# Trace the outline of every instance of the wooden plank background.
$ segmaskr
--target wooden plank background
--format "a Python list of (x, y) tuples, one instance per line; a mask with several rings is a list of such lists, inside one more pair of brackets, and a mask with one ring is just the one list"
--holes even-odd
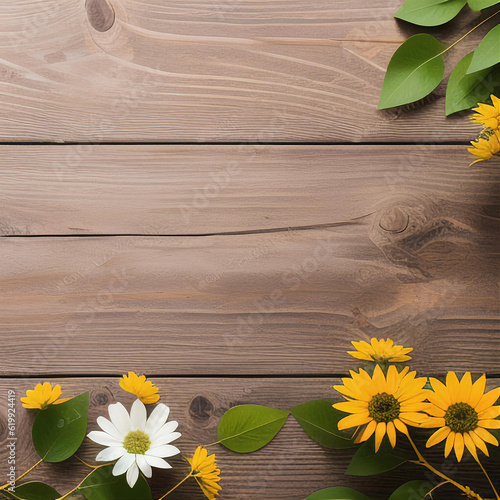
[[(460, 117), (444, 118), (444, 86), (433, 92), (429, 104), (417, 111), (404, 109), (377, 112), (376, 108), (385, 69), (393, 52), (404, 39), (422, 30), (392, 18), (402, 0), (317, 0), (305, 3), (301, 0), (255, 2), (251, 0), (172, 0), (110, 0), (109, 6), (105, 0), (19, 0), (0, 4), (1, 91), (0, 138), (5, 141), (56, 142), (166, 142), (328, 142), (469, 141), (477, 128)], [(481, 15), (467, 10), (456, 23), (430, 31), (445, 42), (452, 42), (475, 25)], [(459, 45), (448, 57), (448, 71), (495, 23), (492, 19)]]
[[(500, 382), (499, 273), (500, 173), (493, 161), (470, 168), (466, 145), (479, 131), (463, 114), (444, 119), (444, 86), (439, 86), (423, 104), (385, 111), (376, 110), (385, 68), (398, 43), (421, 30), (392, 18), (402, 1), (196, 0), (109, 0), (21, 0), (0, 4), (0, 333), (5, 355), (0, 370), (0, 394), (14, 388), (18, 397), (41, 380), (61, 383), (69, 395), (91, 389), (91, 424), (114, 400), (133, 401), (118, 388), (117, 376), (131, 369), (153, 376), (181, 426), (183, 451), (189, 454), (196, 445), (215, 441), (217, 422), (225, 410), (239, 403), (260, 403), (285, 409), (313, 398), (335, 397), (332, 385), (352, 366), (346, 353), (352, 340), (389, 337), (414, 349), (414, 367), (421, 374), (441, 375), (450, 370), (489, 374), (491, 388)], [(331, 452), (310, 441), (291, 417), (275, 442), (254, 455), (242, 456), (216, 448), (223, 475), (221, 499), (298, 500), (323, 487), (342, 484), (385, 499), (411, 468), (367, 480), (343, 475), (352, 452)], [(73, 462), (42, 467), (30, 476), (67, 490), (86, 472)], [(18, 471), (37, 460), (28, 438), (31, 417), (18, 404)], [(465, 9), (455, 23), (427, 31), (450, 43), (486, 16)], [(447, 58), (448, 71), (495, 24), (492, 20), (459, 45)], [(152, 484), (156, 497), (183, 474), (179, 468), (170, 475), (156, 471)], [(0, 439), (6, 443), (6, 396), (0, 399)], [(466, 461), (464, 481), (481, 481), (479, 470)], [(186, 487), (171, 498), (196, 499), (196, 488)], [(87, 441), (80, 452), (90, 461), (99, 448)], [(449, 500), (454, 490), (439, 489), (435, 500)], [(0, 451), (0, 476), (6, 476), (6, 450)], [(430, 452), (435, 463), (442, 463), (441, 449)], [(500, 482), (499, 471), (492, 466), (493, 480)]]

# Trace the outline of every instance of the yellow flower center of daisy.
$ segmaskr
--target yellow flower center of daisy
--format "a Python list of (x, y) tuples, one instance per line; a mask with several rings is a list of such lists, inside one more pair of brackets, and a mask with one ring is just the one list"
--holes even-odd
[(151, 442), (148, 435), (138, 429), (137, 431), (132, 431), (127, 434), (124, 440), (123, 445), (127, 452), (131, 454), (144, 454), (151, 447)]
[(460, 402), (449, 406), (444, 418), (445, 418), (445, 423), (453, 432), (460, 433), (465, 433), (474, 430), (477, 426), (479, 420), (477, 412), (467, 403)]
[(369, 414), (377, 423), (393, 421), (400, 415), (400, 402), (392, 395), (384, 392), (373, 396), (368, 405)]

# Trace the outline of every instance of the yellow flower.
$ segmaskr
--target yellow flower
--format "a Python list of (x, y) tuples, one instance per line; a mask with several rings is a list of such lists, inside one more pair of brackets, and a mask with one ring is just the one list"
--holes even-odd
[(395, 346), (391, 339), (383, 340), (385, 339), (378, 340), (372, 337), (370, 345), (364, 341), (357, 342), (353, 341), (352, 344), (355, 347), (356, 351), (348, 351), (349, 354), (357, 359), (369, 361), (373, 361), (378, 363), (397, 362), (404, 362), (410, 360), (412, 357), (405, 355), (413, 350), (412, 348), (403, 348), (403, 346)]
[(490, 95), (493, 105), (490, 105), (478, 103), (478, 107), (472, 110), (478, 112), (471, 117), (472, 121), (483, 125), (488, 128), (496, 129), (500, 127), (500, 99), (493, 95)]
[(486, 137), (482, 137), (480, 136), (476, 142), (472, 141), (471, 143), (475, 148), (468, 148), (468, 151), (479, 158), (479, 159), (472, 162), (469, 166), (470, 166), (480, 161), (488, 160), (489, 159), (500, 152), (500, 130), (492, 131), (486, 135)]
[(69, 400), (71, 398), (62, 399), (58, 399), (61, 394), (61, 388), (59, 384), (52, 388), (52, 386), (48, 381), (43, 384), (37, 384), (34, 390), (28, 390), (25, 397), (20, 398), (24, 408), (31, 409), (44, 409), (53, 404), (59, 404)]
[(160, 395), (157, 394), (159, 389), (149, 381), (147, 381), (144, 375), (139, 376), (133, 372), (128, 372), (128, 377), (125, 373), (119, 383), (119, 384), (122, 389), (135, 395), (143, 404), (154, 404), (160, 399)]
[(408, 366), (399, 373), (394, 365), (390, 365), (386, 377), (379, 365), (376, 365), (372, 378), (366, 371), (360, 369), (359, 374), (351, 371), (351, 378), (342, 379), (344, 386), (334, 386), (348, 401), (333, 404), (333, 408), (352, 414), (339, 421), (338, 426), (339, 430), (357, 427), (357, 436), (354, 442), (358, 443), (368, 440), (375, 432), (375, 452), (380, 446), (383, 438), (386, 433), (393, 448), (396, 443), (396, 429), (408, 436), (407, 425), (417, 426), (427, 416), (421, 412), (425, 407), (426, 391), (422, 390), (426, 382), (426, 377), (415, 378), (416, 371), (408, 373)]
[(428, 440), (426, 446), (431, 447), (446, 439), (444, 454), (446, 458), (454, 447), (457, 460), (461, 461), (465, 446), (473, 456), (478, 461), (476, 447), (488, 456), (488, 450), (485, 443), (489, 443), (495, 446), (499, 445), (498, 440), (486, 429), (500, 429), (500, 422), (497, 418), (500, 414), (500, 406), (493, 406), (500, 396), (500, 388), (493, 389), (485, 394), (486, 375), (482, 376), (473, 384), (470, 372), (465, 373), (460, 382), (454, 372), (448, 372), (445, 384), (434, 378), (430, 379), (433, 391), (429, 391), (427, 396), (429, 401), (425, 410), (430, 416), (422, 422), (421, 426), (427, 428), (439, 428)]
[(195, 478), (199, 485), (202, 491), (209, 500), (214, 500), (222, 488), (217, 484), (220, 480), (220, 471), (217, 467), (215, 461), (215, 454), (208, 456), (207, 450), (200, 445), (194, 453), (193, 459), (187, 459), (191, 466), (191, 476)]

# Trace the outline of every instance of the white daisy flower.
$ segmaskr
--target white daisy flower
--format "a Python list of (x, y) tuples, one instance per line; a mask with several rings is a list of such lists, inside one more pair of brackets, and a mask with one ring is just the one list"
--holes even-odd
[(97, 454), (96, 461), (112, 461), (118, 459), (111, 473), (116, 476), (126, 473), (126, 478), (130, 488), (134, 486), (139, 476), (139, 470), (149, 479), (152, 475), (152, 467), (167, 469), (172, 467), (163, 459), (179, 454), (180, 450), (170, 443), (182, 435), (178, 432), (174, 432), (179, 424), (175, 421), (167, 422), (170, 408), (163, 404), (157, 405), (148, 419), (145, 405), (138, 399), (132, 404), (130, 415), (121, 403), (110, 404), (108, 408), (110, 420), (102, 416), (98, 417), (97, 422), (102, 431), (93, 431), (88, 434), (89, 439), (99, 444), (108, 447)]

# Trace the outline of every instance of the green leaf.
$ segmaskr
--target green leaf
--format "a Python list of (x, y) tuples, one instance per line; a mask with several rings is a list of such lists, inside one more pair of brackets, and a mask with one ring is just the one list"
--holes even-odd
[(499, 87), (500, 78), (500, 71), (498, 67), (492, 70), (488, 68), (472, 74), (467, 74), (467, 70), (472, 59), (474, 53), (469, 53), (458, 63), (452, 72), (448, 83), (446, 95), (446, 115), (447, 115), (476, 106), (478, 102), (484, 102), (488, 100), (490, 95)]
[(500, 62), (500, 24), (490, 30), (484, 37), (475, 50), (472, 60), (468, 69), (467, 73), (473, 73), (491, 67)]
[(410, 459), (414, 458), (414, 454), (409, 454), (392, 448), (387, 438), (384, 438), (378, 452), (375, 454), (375, 448), (374, 439), (372, 438), (359, 448), (353, 457), (346, 472), (347, 475), (362, 476), (367, 476), (379, 474), (393, 469), (404, 463)]
[(84, 496), (86, 500), (152, 500), (150, 488), (147, 482), (141, 474), (133, 488), (128, 485), (125, 474), (118, 476), (112, 476), (113, 464), (93, 470), (83, 482), (76, 492)]
[(402, 7), (396, 12), (395, 17), (412, 23), (421, 26), (436, 26), (441, 25), (451, 20), (460, 12), (467, 2), (467, 0), (406, 0)]
[(320, 490), (307, 497), (305, 500), (370, 500), (370, 498), (365, 495), (350, 488), (346, 487), (333, 487)]
[(50, 486), (40, 482), (29, 482), (15, 487), (15, 492), (16, 496), (24, 500), (54, 500), (60, 498), (61, 495), (53, 488)]
[(36, 450), (40, 457), (46, 462), (60, 462), (68, 458), (74, 454), (81, 444), (85, 437), (87, 426), (87, 418), (89, 402), (89, 393), (84, 393), (65, 402), (58, 405), (51, 405), (46, 409), (39, 412), (33, 424), (32, 432), (33, 442)]
[(338, 449), (351, 448), (356, 446), (353, 440), (351, 439), (352, 431), (339, 431), (337, 423), (346, 416), (346, 414), (331, 407), (337, 400), (324, 399), (311, 401), (291, 407), (291, 413), (309, 437), (327, 448)]
[(388, 500), (406, 500), (410, 499), (415, 500), (423, 500), (426, 496), (429, 491), (436, 485), (430, 482), (422, 480), (414, 480), (404, 484), (394, 491)]
[(479, 11), (500, 3), (500, 0), (468, 0), (468, 4), (471, 9), (475, 11)]
[(446, 46), (429, 34), (417, 34), (405, 41), (396, 51), (389, 64), (384, 81), (378, 108), (382, 109), (410, 103), (424, 97), (437, 87), (443, 78), (445, 67), (442, 53)]
[(288, 418), (289, 412), (258, 405), (240, 405), (230, 409), (222, 416), (218, 429), (218, 439), (223, 445), (233, 451), (240, 453), (247, 453), (255, 451), (261, 448), (270, 442), (283, 426)]

